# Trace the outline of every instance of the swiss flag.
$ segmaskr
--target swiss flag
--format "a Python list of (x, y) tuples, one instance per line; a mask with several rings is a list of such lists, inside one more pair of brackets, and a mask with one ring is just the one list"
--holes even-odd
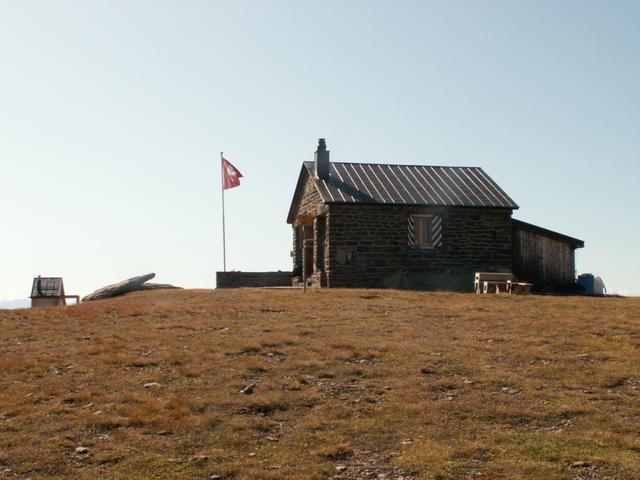
[(222, 164), (223, 180), (223, 189), (228, 189), (236, 187), (240, 185), (240, 178), (244, 176), (228, 161), (223, 157), (221, 157)]

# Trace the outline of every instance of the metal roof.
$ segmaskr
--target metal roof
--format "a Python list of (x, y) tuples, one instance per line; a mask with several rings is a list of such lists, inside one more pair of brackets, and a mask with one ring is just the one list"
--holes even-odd
[(585, 242), (582, 240), (566, 235), (516, 219), (512, 217), (512, 224), (515, 229), (528, 231), (564, 242), (570, 244), (574, 248), (584, 248)]
[(64, 290), (62, 278), (58, 277), (36, 277), (33, 281), (32, 291), (30, 296), (31, 298), (38, 297), (59, 297), (64, 296)]
[(313, 162), (303, 162), (325, 203), (350, 203), (440, 206), (455, 207), (481, 207), (519, 209), (518, 205), (479, 167), (464, 167), (351, 163), (343, 163), (331, 162), (329, 181), (318, 179), (315, 175)]

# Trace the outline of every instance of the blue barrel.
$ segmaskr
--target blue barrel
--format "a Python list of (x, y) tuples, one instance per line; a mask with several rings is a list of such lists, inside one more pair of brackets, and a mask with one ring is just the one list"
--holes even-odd
[(585, 293), (590, 294), (595, 294), (595, 278), (593, 274), (580, 274), (578, 277), (578, 284), (583, 286), (585, 289)]

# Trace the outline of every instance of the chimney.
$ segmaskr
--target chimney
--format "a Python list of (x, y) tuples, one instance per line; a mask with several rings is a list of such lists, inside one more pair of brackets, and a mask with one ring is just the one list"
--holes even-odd
[(320, 138), (317, 149), (315, 153), (315, 168), (316, 176), (320, 179), (329, 181), (330, 169), (330, 158), (329, 160), (330, 153), (326, 147), (326, 143), (324, 138)]

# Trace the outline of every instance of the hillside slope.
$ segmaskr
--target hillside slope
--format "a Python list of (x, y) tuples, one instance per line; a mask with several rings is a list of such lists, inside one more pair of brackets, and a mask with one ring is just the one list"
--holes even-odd
[(0, 311), (0, 478), (200, 478), (237, 479), (280, 478), (495, 479), (500, 478), (635, 479), (640, 477), (640, 299), (510, 297), (367, 290), (294, 291), (288, 290), (187, 290), (137, 293), (122, 298), (52, 309)]

